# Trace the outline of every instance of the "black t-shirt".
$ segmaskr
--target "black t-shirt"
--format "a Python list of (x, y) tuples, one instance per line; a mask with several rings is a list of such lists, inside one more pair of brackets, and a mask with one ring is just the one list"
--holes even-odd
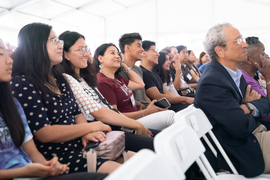
[(181, 70), (182, 76), (183, 76), (185, 81), (189, 84), (196, 83), (196, 82), (191, 75), (190, 72), (189, 67), (188, 69), (187, 65), (183, 66), (182, 64), (181, 66)]
[(145, 90), (148, 90), (146, 89), (156, 86), (154, 87), (158, 87), (157, 88), (161, 94), (164, 94), (163, 89), (163, 83), (161, 79), (156, 70), (152, 69), (152, 71), (150, 71), (146, 69), (142, 66), (139, 67), (142, 69), (143, 75), (143, 80), (145, 84)]

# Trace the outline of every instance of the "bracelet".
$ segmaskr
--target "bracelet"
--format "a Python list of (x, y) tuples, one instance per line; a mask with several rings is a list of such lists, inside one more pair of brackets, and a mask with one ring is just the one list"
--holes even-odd
[(142, 115), (143, 118), (144, 116), (143, 109), (142, 111), (141, 109)]
[(269, 80), (266, 84), (266, 85), (270, 85), (270, 81)]
[(127, 67), (129, 68), (124, 72), (128, 73), (128, 71), (132, 69), (131, 67)]

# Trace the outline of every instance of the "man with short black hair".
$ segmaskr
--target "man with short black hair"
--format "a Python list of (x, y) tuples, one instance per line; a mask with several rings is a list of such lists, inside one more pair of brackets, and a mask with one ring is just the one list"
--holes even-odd
[(151, 99), (160, 99), (164, 97), (170, 102), (171, 106), (169, 109), (174, 111), (177, 112), (187, 107), (188, 105), (193, 103), (194, 98), (178, 96), (172, 93), (167, 90), (157, 72), (153, 69), (154, 65), (158, 64), (158, 60), (159, 54), (157, 48), (156, 50), (155, 42), (149, 41), (143, 41), (142, 46), (144, 50), (142, 57), (141, 65), (140, 68), (142, 69), (143, 73), (143, 78), (145, 85), (146, 95)]
[[(134, 72), (135, 72), (143, 79), (142, 74), (143, 74), (141, 70), (138, 66), (135, 65), (136, 62), (141, 60), (143, 50), (141, 41), (142, 39), (141, 35), (138, 33), (129, 33), (121, 36), (119, 40), (119, 46), (122, 54), (123, 60), (129, 67), (131, 67)], [(134, 97), (136, 101), (136, 105), (140, 105), (142, 106), (146, 105), (152, 101), (146, 97), (145, 93), (145, 89), (144, 88), (139, 90), (133, 91)], [(119, 72), (118, 72), (121, 76), (126, 78), (129, 79), (126, 72), (121, 68)]]

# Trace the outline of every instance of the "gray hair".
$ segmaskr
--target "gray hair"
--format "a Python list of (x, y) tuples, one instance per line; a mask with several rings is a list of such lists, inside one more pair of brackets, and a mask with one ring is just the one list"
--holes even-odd
[(225, 34), (224, 29), (226, 27), (231, 27), (233, 26), (229, 23), (224, 23), (216, 25), (209, 30), (207, 34), (204, 43), (203, 41), (204, 47), (204, 48), (206, 52), (209, 56), (212, 61), (218, 61), (218, 56), (215, 51), (215, 47), (217, 46), (221, 46), (225, 47), (226, 45), (225, 43), (228, 41), (229, 37)]

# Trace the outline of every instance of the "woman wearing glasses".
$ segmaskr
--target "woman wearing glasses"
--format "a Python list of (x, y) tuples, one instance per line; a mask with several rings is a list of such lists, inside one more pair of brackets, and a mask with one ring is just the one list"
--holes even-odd
[[(135, 119), (143, 124), (145, 127), (158, 130), (161, 130), (169, 126), (174, 123), (174, 111), (165, 109), (159, 108), (154, 105), (155, 100), (150, 103), (146, 109), (139, 111), (138, 112), (135, 103), (132, 91), (140, 89), (144, 87), (144, 84), (141, 78), (129, 67), (123, 62), (121, 64), (121, 60), (118, 49), (114, 44), (110, 43), (106, 44), (103, 44), (96, 49), (94, 57), (96, 65), (101, 69), (97, 75), (98, 83), (98, 89), (113, 107), (113, 108), (117, 109), (126, 116), (130, 118)], [(126, 71), (128, 76), (130, 80), (127, 79), (115, 74), (120, 66)]]
[[(104, 141), (106, 136), (102, 131), (112, 131), (109, 126), (99, 122), (88, 123), (80, 111), (64, 77), (57, 69), (56, 65), (62, 62), (63, 48), (63, 41), (58, 39), (51, 26), (39, 23), (33, 23), (25, 26), (21, 29), (18, 36), (19, 42), (18, 47), (13, 54), (14, 64), (13, 78), (11, 84), (14, 96), (18, 99), (22, 106), (27, 117), (27, 121), (34, 136), (34, 140), (39, 151), (44, 155), (46, 159), (50, 159), (55, 156), (58, 156), (60, 162), (66, 164), (70, 167), (69, 172), (83, 172), (87, 171), (87, 166), (86, 159), (83, 158), (82, 150), (88, 141)], [(98, 158), (97, 168), (97, 172), (101, 172), (110, 173), (120, 165), (119, 163)]]

